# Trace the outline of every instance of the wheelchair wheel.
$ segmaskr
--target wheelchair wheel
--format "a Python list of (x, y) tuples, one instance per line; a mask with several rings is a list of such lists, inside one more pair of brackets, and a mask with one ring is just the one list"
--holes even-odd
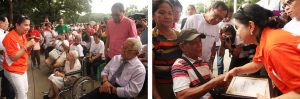
[(82, 96), (85, 95), (90, 92), (94, 89), (94, 83), (92, 79), (90, 77), (86, 76), (84, 77), (82, 77), (77, 80), (74, 84), (72, 90), (72, 99), (78, 99)]

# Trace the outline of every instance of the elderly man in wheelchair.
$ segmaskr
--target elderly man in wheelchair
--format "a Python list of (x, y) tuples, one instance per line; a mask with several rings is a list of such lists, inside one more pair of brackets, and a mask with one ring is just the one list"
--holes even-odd
[(72, 72), (81, 70), (81, 64), (78, 58), (78, 52), (74, 50), (69, 52), (66, 58), (65, 66), (63, 71), (59, 70), (55, 70), (53, 74), (51, 74), (48, 78), (50, 82), (51, 86), (50, 91), (48, 95), (48, 98), (53, 99), (58, 99), (59, 97), (59, 95), (60, 89), (66, 85), (65, 82), (70, 82), (70, 83), (75, 81), (76, 80), (80, 77), (80, 73), (69, 76), (66, 76), (65, 78), (65, 74)]
[(146, 72), (145, 68), (142, 63), (138, 58), (137, 55), (138, 55), (140, 51), (142, 46), (140, 40), (136, 38), (128, 38), (123, 44), (122, 48), (122, 52), (121, 55), (117, 55), (113, 57), (105, 67), (101, 74), (102, 78), (102, 81), (100, 87), (96, 88), (96, 89), (80, 98), (81, 99), (113, 99), (133, 98), (137, 96), (140, 92), (143, 86), (145, 78)]

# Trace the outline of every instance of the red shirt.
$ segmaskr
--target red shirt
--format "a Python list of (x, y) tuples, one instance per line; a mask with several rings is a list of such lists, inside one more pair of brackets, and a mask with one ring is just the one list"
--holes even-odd
[(281, 90), (282, 93), (287, 93), (291, 91), (300, 92), (300, 36), (295, 36), (290, 33), (280, 29), (274, 29), (266, 28), (263, 32), (260, 41), (259, 45), (257, 47), (255, 55), (253, 59), (253, 62), (264, 64), (265, 68), (268, 73), (269, 76), (277, 87)]
[[(34, 30), (30, 33), (31, 37), (40, 37), (40, 34), (38, 30)], [(39, 42), (39, 40), (37, 39), (35, 39), (35, 42)]]
[(5, 52), (3, 56), (4, 56), (3, 63), (3, 65), (4, 69), (10, 72), (16, 73), (19, 74), (23, 74), (27, 71), (28, 63), (27, 61), (28, 59), (29, 52), (25, 52), (24, 54), (14, 61), (13, 61), (8, 57), (12, 57), (15, 56), (16, 53), (24, 47), (27, 42), (27, 38), (24, 36), (20, 37), (15, 30), (12, 30), (6, 35), (2, 42), (5, 49), (4, 52)]

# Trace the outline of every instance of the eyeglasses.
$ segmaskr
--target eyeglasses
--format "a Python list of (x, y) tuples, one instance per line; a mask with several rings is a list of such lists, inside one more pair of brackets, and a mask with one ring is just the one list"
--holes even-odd
[(295, 0), (289, 0), (283, 4), (282, 8), (285, 9), (286, 7), (291, 5)]

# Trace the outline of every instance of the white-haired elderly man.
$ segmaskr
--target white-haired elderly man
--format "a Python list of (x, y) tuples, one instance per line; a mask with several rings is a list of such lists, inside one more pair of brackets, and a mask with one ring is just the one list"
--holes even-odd
[(135, 38), (129, 38), (123, 43), (122, 48), (122, 50), (121, 55), (115, 55), (105, 67), (101, 74), (102, 78), (101, 86), (90, 93), (80, 98), (83, 99), (101, 99), (99, 98), (108, 99), (124, 99), (133, 98), (137, 96), (141, 90), (143, 86), (145, 78), (146, 72), (145, 68), (142, 63), (138, 58), (137, 56), (139, 53), (141, 49), (142, 45), (139, 39)]

